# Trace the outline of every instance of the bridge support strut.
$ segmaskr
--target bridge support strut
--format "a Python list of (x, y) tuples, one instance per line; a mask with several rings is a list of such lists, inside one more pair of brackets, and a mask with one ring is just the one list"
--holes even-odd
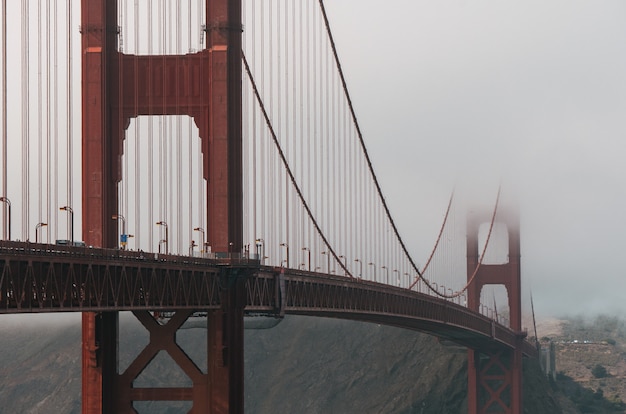
[[(198, 127), (202, 144), (204, 177), (207, 181), (208, 240), (214, 252), (225, 257), (242, 251), (243, 208), (241, 134), (241, 0), (206, 0), (206, 49), (194, 54), (175, 56), (137, 56), (121, 54), (117, 49), (118, 41), (117, 0), (81, 0), (83, 187), (83, 239), (88, 246), (113, 248), (117, 247), (117, 224), (110, 218), (118, 212), (117, 186), (121, 178), (121, 157), (125, 132), (131, 118), (143, 115), (189, 115)], [(135, 412), (129, 401), (139, 399), (187, 398), (190, 393), (195, 405), (191, 413), (243, 413), (243, 314), (241, 276), (233, 269), (226, 272), (220, 310), (209, 312), (209, 363), (206, 377), (199, 375), (175, 343), (175, 326), (183, 322), (188, 311), (176, 312), (175, 323), (161, 328), (145, 313), (135, 314), (151, 333), (151, 342), (127, 373), (117, 374), (118, 312), (83, 313), (83, 359), (82, 414)], [(150, 356), (158, 349), (167, 351), (194, 382), (193, 390), (140, 391), (132, 387), (133, 375), (149, 362)]]
[(499, 264), (482, 264), (475, 275), (474, 273), (479, 262), (479, 231), (482, 224), (490, 225), (491, 217), (487, 214), (474, 214), (469, 216), (467, 222), (467, 268), (468, 280), (473, 276), (474, 278), (468, 289), (468, 308), (479, 313), (482, 287), (486, 285), (504, 285), (507, 291), (510, 316), (510, 328), (518, 333), (517, 348), (508, 352), (481, 352), (468, 349), (468, 414), (492, 413), (523, 414), (522, 395), (522, 342), (525, 334), (521, 332), (521, 283), (519, 218), (516, 212), (499, 212), (494, 222), (506, 226), (508, 237), (508, 262)]
[[(118, 312), (83, 313), (83, 334), (94, 334), (93, 342), (83, 341), (97, 346), (83, 349), (83, 413), (103, 413), (132, 414), (137, 413), (133, 403), (137, 401), (192, 401), (192, 407), (188, 414), (243, 414), (243, 369), (243, 341), (244, 335), (243, 318), (245, 303), (245, 274), (234, 269), (224, 271), (220, 299), (223, 305), (221, 309), (208, 311), (206, 331), (207, 337), (207, 366), (202, 369), (192, 360), (178, 344), (176, 338), (177, 332), (192, 314), (193, 310), (179, 310), (173, 314), (167, 323), (163, 323), (149, 311), (133, 311), (134, 315), (149, 333), (149, 342), (123, 372), (118, 373)], [(192, 387), (135, 387), (133, 383), (161, 351), (165, 351), (191, 381)]]

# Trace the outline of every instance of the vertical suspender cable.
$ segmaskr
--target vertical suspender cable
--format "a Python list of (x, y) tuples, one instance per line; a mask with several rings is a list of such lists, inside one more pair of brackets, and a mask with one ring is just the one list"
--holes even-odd
[(67, 142), (67, 198), (66, 205), (72, 206), (73, 194), (73, 111), (73, 90), (72, 85), (73, 81), (72, 58), (73, 49), (72, 38), (72, 0), (67, 0), (67, 6), (66, 10), (67, 14), (67, 28), (66, 32), (68, 33), (67, 40), (67, 96)]
[(51, 70), (53, 70), (51, 59), (51, 37), (56, 38), (56, 32), (51, 32), (51, 23), (50, 0), (46, 0), (46, 20), (45, 33), (47, 34), (46, 39), (46, 96), (47, 100), (46, 111), (46, 151), (47, 182), (46, 189), (46, 209), (45, 213), (46, 217), (45, 222), (49, 224), (49, 215), (51, 210), (50, 206), (51, 196), (51, 190), (53, 171), (51, 165), (52, 153), (53, 149), (51, 145), (52, 135), (51, 125), (52, 121), (51, 113), (52, 109), (51, 100)]
[[(257, 214), (258, 210), (257, 197), (257, 182), (259, 175), (257, 169), (257, 156), (258, 158), (256, 142), (257, 144), (256, 133), (256, 112), (255, 107), (251, 104), (252, 120), (251, 131), (252, 153), (252, 169), (253, 173), (252, 188), (252, 229), (256, 245), (256, 239), (259, 239), (259, 242), (264, 244), (266, 235), (261, 233), (257, 223)], [(252, 47), (251, 45), (252, 57), (252, 62), (256, 62), (256, 49), (255, 45), (256, 33), (256, 12), (255, 1), (250, 1), (251, 15)], [(261, 263), (264, 263), (264, 258), (261, 256)], [(263, 248), (259, 253), (264, 254)], [(265, 239), (262, 243), (261, 239)]]
[[(187, 187), (188, 195), (188, 214), (190, 227), (193, 227), (193, 224), (200, 222), (192, 216), (194, 212), (193, 205), (194, 207), (193, 198), (193, 175), (194, 155), (193, 150), (196, 139), (193, 133), (192, 123), (192, 119), (190, 116), (187, 120), (187, 133), (189, 138), (188, 145), (188, 189)], [(187, 8), (188, 16), (188, 29), (187, 33), (188, 53), (191, 53), (193, 48), (192, 43), (192, 7), (191, 0), (188, 0)], [(191, 92), (192, 81), (189, 76), (187, 87), (187, 93)], [(204, 246), (200, 245), (198, 250), (203, 251)], [(198, 224), (198, 227), (203, 227), (199, 224)]]
[[(203, 172), (203, 153), (200, 149), (198, 152), (199, 180), (199, 193), (201, 200), (200, 205), (203, 207), (200, 209), (201, 221), (201, 225), (208, 233), (208, 223), (207, 218), (208, 218), (207, 187), (205, 184)], [(197, 13), (198, 19), (198, 28), (203, 27), (202, 22), (202, 18), (206, 18), (206, 13), (205, 9), (206, 3), (202, 0), (198, 0), (198, 8)], [(199, 49), (202, 50), (204, 41), (206, 40), (206, 33), (203, 32), (199, 45)], [(204, 22), (204, 27), (206, 27), (207, 21)], [(204, 154), (207, 158), (209, 154)], [(208, 139), (208, 137), (204, 137), (204, 139)]]
[[(149, 230), (149, 237), (150, 247), (154, 246), (154, 236), (153, 232), (155, 219), (154, 218), (154, 165), (154, 142), (155, 140), (153, 134), (153, 119), (151, 116), (148, 120), (148, 142), (147, 144), (149, 148), (148, 163), (148, 179), (149, 183), (148, 200), (150, 215), (148, 226)], [(152, 28), (153, 12), (152, 8), (153, 2), (149, 0), (148, 4), (147, 23), (148, 28), (147, 29), (148, 34), (147, 39), (147, 43), (148, 55), (152, 55), (153, 49)], [(152, 76), (152, 59), (149, 60), (148, 75), (148, 84), (152, 84), (153, 81)], [(152, 111), (153, 101), (152, 95), (149, 96), (148, 112)], [(158, 220), (163, 220), (160, 216)]]
[[(331, 111), (333, 106), (334, 98), (333, 91), (334, 93), (333, 75), (329, 69), (330, 60), (328, 57), (328, 45), (326, 40), (324, 44), (326, 68), (325, 71), (325, 82), (326, 86), (325, 90), (326, 96), (324, 103), (325, 109), (323, 123), (324, 128), (320, 141), (320, 166), (319, 177), (320, 195), (326, 194), (328, 188), (328, 184), (326, 179), (330, 165), (330, 158), (329, 137), (333, 128)], [(319, 213), (325, 223), (329, 223), (329, 200), (320, 203), (319, 208)]]
[[(261, 40), (260, 45), (260, 56), (261, 80), (262, 86), (264, 86), (265, 78), (265, 44), (266, 40), (265, 7), (260, 7), (260, 36)], [(268, 233), (268, 240), (272, 240), (271, 245), (272, 248), (277, 248), (280, 241), (276, 240), (270, 233), (271, 229), (266, 226), (267, 218), (270, 213), (268, 206), (268, 199), (266, 191), (261, 191), (261, 204), (262, 208), (261, 221), (261, 228)], [(268, 145), (265, 144), (265, 139), (261, 141), (263, 143), (260, 160), (261, 161), (260, 176), (265, 180), (262, 184), (262, 188), (267, 188), (269, 176), (268, 171), (269, 160), (268, 159)], [(262, 138), (265, 138), (265, 132), (265, 128), (260, 131)]]
[[(169, 124), (166, 116), (158, 116), (157, 119), (159, 131), (159, 141), (160, 155), (158, 167), (160, 174), (162, 196), (159, 198), (160, 202), (160, 211), (161, 219), (166, 221), (170, 230), (172, 230), (173, 223), (168, 219), (168, 206), (170, 202), (169, 195), (169, 188), (168, 184), (169, 180), (168, 169), (168, 143), (166, 138), (167, 134), (167, 129)], [(159, 0), (157, 25), (154, 29), (158, 40), (157, 45), (157, 54), (164, 54), (166, 47), (165, 37), (167, 32), (166, 27), (166, 14), (164, 10), (164, 0)], [(172, 247), (171, 240), (168, 240), (168, 251), (172, 253)], [(165, 89), (165, 76), (161, 81), (160, 88)], [(163, 95), (158, 103), (160, 106), (166, 101)], [(170, 231), (169, 232), (174, 238), (174, 233)], [(164, 64), (164, 58), (161, 63)]]
[[(139, 120), (137, 117), (134, 124), (134, 138), (135, 146), (134, 153), (135, 157), (134, 164), (134, 174), (133, 183), (135, 191), (135, 198), (134, 202), (135, 210), (135, 225), (134, 229), (135, 237), (135, 246), (139, 249), (142, 244), (142, 232), (140, 231), (141, 225), (141, 212), (146, 210), (143, 204), (143, 198), (141, 195), (141, 169), (142, 165), (140, 156), (139, 125)], [(139, 70), (138, 66), (139, 40), (138, 42), (139, 32), (139, 7), (137, 2), (134, 2), (133, 15), (134, 39), (134, 54), (133, 63), (134, 75), (137, 79)], [(147, 220), (149, 221), (148, 230), (149, 235), (148, 239), (151, 243), (152, 217), (152, 211), (148, 208)], [(138, 82), (134, 82), (134, 100), (135, 111), (137, 110), (138, 100)], [(149, 188), (151, 185), (151, 181), (149, 177), (144, 181)], [(151, 155), (151, 151), (147, 151), (149, 158)]]
[[(291, 69), (292, 73), (291, 104), (292, 139), (293, 143), (292, 148), (292, 162), (296, 162), (297, 146), (298, 141), (297, 128), (298, 121), (297, 114), (297, 85), (298, 81), (297, 76), (298, 72), (297, 67), (297, 62), (296, 45), (300, 39), (297, 35), (296, 30), (296, 7), (300, 4), (297, 2), (292, 4), (291, 13), (291, 52), (292, 62)], [(291, 239), (296, 240), (294, 231), (297, 227), (297, 223), (295, 220), (295, 194), (289, 190), (292, 188), (288, 184), (288, 209), (292, 208), (294, 217), (291, 218), (292, 222), (290, 225), (290, 235)], [(289, 209), (286, 213), (289, 214)]]
[[(184, 246), (183, 239), (183, 224), (185, 223), (183, 211), (183, 166), (182, 162), (183, 150), (182, 123), (182, 119), (181, 115), (176, 115), (176, 132), (177, 142), (176, 149), (177, 161), (175, 170), (178, 176), (177, 189), (177, 210), (174, 216), (180, 218), (177, 226), (178, 232), (178, 247)], [(181, 11), (182, 5), (181, 0), (177, 0), (177, 5), (175, 25), (176, 31), (176, 48), (175, 52), (177, 57), (176, 60), (176, 74), (175, 78), (177, 83), (181, 76), (180, 66), (180, 59), (179, 57), (182, 52), (182, 42)], [(180, 108), (180, 95), (182, 91), (177, 88), (176, 97), (176, 107)], [(187, 233), (192, 229), (189, 223), (185, 228)], [(186, 218), (191, 221), (191, 214)], [(176, 113), (181, 111), (178, 108)], [(189, 142), (192, 137), (188, 137)], [(186, 161), (190, 164), (190, 159)]]
[[(269, 110), (270, 116), (274, 115), (274, 60), (274, 35), (273, 16), (274, 10), (272, 1), (270, 0), (267, 26), (268, 36), (268, 59), (269, 63), (268, 78), (268, 86), (266, 90), (269, 92)], [(271, 203), (270, 211), (272, 212), (271, 217), (271, 223), (280, 223), (281, 221), (277, 206), (276, 193), (277, 185), (279, 185), (280, 181), (277, 177), (277, 169), (273, 151), (270, 155), (269, 165), (271, 181), (270, 186), (271, 191), (269, 200)], [(280, 225), (277, 225), (275, 230), (278, 238), (281, 242), (286, 243), (282, 235)]]
[[(8, 160), (7, 151), (8, 147), (7, 142), (7, 60), (7, 0), (3, 0), (2, 5), (2, 171), (1, 190), (2, 196), (8, 196), (7, 162)], [(3, 239), (7, 239), (8, 235), (8, 223), (4, 222), (7, 216), (7, 206), (2, 202), (3, 232)]]
[(38, 210), (38, 216), (37, 220), (41, 220), (43, 212), (43, 208), (42, 204), (44, 187), (43, 182), (43, 131), (42, 129), (43, 125), (42, 121), (43, 115), (43, 96), (42, 73), (42, 56), (43, 52), (42, 45), (42, 27), (41, 23), (42, 19), (42, 5), (41, 0), (39, 0), (37, 4), (37, 136), (36, 140), (38, 164), (38, 198), (37, 202)]
[[(118, 183), (118, 192), (120, 195), (118, 202), (118, 213), (120, 213), (128, 220), (128, 201), (130, 183), (129, 170), (129, 160), (128, 141), (126, 138), (126, 132), (124, 129), (123, 136), (119, 137), (122, 141), (121, 143), (114, 143), (114, 145), (122, 145), (124, 149), (122, 152), (123, 156), (122, 175), (122, 181)], [(123, 4), (119, 4), (118, 11), (118, 21), (121, 26), (119, 32), (118, 53), (124, 53), (124, 38), (127, 28), (127, 9), (126, 11), (127, 2), (123, 2)], [(124, 86), (124, 77), (119, 76), (118, 89), (118, 100), (117, 104), (119, 108), (118, 115), (118, 124), (122, 129), (124, 126), (123, 119), (122, 98), (122, 94)], [(118, 66), (117, 70), (121, 75), (122, 69), (122, 58), (118, 59)], [(123, 182), (122, 189), (120, 187)]]
[[(126, 165), (127, 151), (122, 151), (124, 162), (121, 166), (123, 180), (116, 187), (118, 197), (116, 209), (116, 213), (121, 213), (128, 220), (128, 215), (126, 214), (124, 206), (126, 197), (125, 197), (128, 184), (126, 169)], [(123, 4), (118, 0), (117, 19), (118, 25), (123, 23)], [(116, 103), (121, 109), (121, 103), (122, 99), (121, 95), (123, 79), (120, 76), (120, 80), (118, 83), (118, 102)], [(118, 38), (118, 45), (116, 49), (121, 53), (123, 52), (121, 45), (123, 38), (123, 32), (124, 28), (119, 29)], [(122, 115), (122, 110), (118, 110), (118, 125), (121, 125)], [(122, 143), (113, 142), (113, 145), (124, 145), (125, 141), (124, 137), (119, 137), (122, 139)], [(118, 72), (121, 71), (122, 60), (118, 59)], [(119, 229), (119, 225), (115, 228)]]
[(29, 105), (29, 31), (29, 2), (22, 2), (22, 9), (22, 83), (22, 166), (22, 230), (23, 238), (28, 238), (29, 216), (28, 206), (30, 205), (29, 200)]
[[(311, 83), (313, 85), (312, 92), (313, 97), (309, 111), (312, 121), (310, 125), (308, 144), (307, 174), (308, 180), (308, 187), (307, 191), (309, 200), (311, 200), (312, 207), (315, 211), (316, 200), (315, 193), (315, 164), (316, 152), (315, 150), (317, 135), (318, 116), (317, 105), (320, 86), (318, 82), (319, 67), (318, 50), (318, 35), (315, 30), (312, 37), (313, 39), (313, 44), (311, 48), (311, 54), (314, 66), (311, 75), (312, 76)], [(305, 242), (310, 248), (312, 232), (307, 225), (307, 238)], [(317, 29), (317, 20), (316, 22), (317, 13), (314, 13), (312, 18), (313, 20), (313, 30)]]
[[(301, 110), (302, 114), (300, 119), (301, 129), (299, 144), (300, 155), (299, 159), (300, 165), (300, 179), (304, 186), (306, 177), (305, 154), (306, 152), (309, 133), (311, 114), (310, 108), (311, 90), (310, 82), (311, 46), (310, 34), (311, 30), (311, 15), (309, 11), (309, 2), (305, 2), (303, 6), (304, 22), (305, 25), (302, 37), (303, 46), (301, 47), (304, 51), (303, 58), (303, 63), (301, 69)], [(299, 207), (299, 212), (298, 219), (300, 224), (298, 231), (298, 240), (304, 240), (305, 234), (304, 214)]]
[[(59, 136), (59, 101), (58, 86), (59, 82), (58, 47), (58, 6), (55, 2), (52, 22), (52, 26), (51, 30), (54, 34), (53, 50), (54, 62), (54, 105), (54, 134), (52, 148), (50, 152), (54, 151), (54, 158), (52, 164), (52, 168), (54, 176), (53, 182), (54, 190), (53, 196), (50, 202), (48, 213), (48, 222), (50, 227), (50, 221), (52, 221), (52, 228), (57, 229), (57, 214), (54, 214), (50, 217), (51, 212), (55, 211), (59, 204), (58, 198), (59, 182), (59, 165), (58, 158)], [(50, 241), (50, 230), (46, 231), (48, 244)], [(67, 35), (70, 36), (69, 32)]]
[[(299, 20), (300, 34), (299, 73), (299, 133), (297, 142), (299, 153), (296, 157), (299, 167), (299, 174), (300, 180), (304, 183), (305, 176), (304, 173), (304, 158), (305, 140), (308, 133), (309, 110), (308, 105), (310, 93), (308, 71), (310, 60), (309, 55), (310, 51), (309, 44), (310, 31), (309, 18), (309, 14), (306, 9), (303, 13), (306, 4), (300, 6)], [(304, 226), (299, 207), (297, 214), (296, 234), (294, 236), (295, 241), (304, 239)]]
[[(282, 110), (281, 89), (281, 79), (280, 75), (282, 62), (281, 59), (281, 50), (282, 46), (281, 41), (281, 0), (278, 0), (276, 8), (276, 17), (275, 24), (270, 24), (271, 29), (272, 28), (276, 27), (276, 82), (276, 107), (277, 109), (275, 113), (277, 127), (279, 136), (282, 136), (281, 129), (281, 114)], [(276, 185), (277, 193), (276, 200), (278, 201), (277, 206), (277, 210), (282, 210), (284, 203), (282, 199), (282, 189), (283, 183), (281, 170), (278, 166), (278, 159), (276, 165), (277, 180)], [(277, 215), (278, 231), (287, 244), (289, 241), (284, 232), (283, 224), (283, 214), (279, 211)], [(270, 89), (272, 96), (274, 93), (273, 88)]]

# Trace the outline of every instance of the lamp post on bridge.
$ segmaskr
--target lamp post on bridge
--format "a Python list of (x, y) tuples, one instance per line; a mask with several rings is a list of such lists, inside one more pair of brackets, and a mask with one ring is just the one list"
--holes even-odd
[(308, 254), (308, 271), (311, 271), (311, 252), (309, 248), (308, 247), (304, 247), (303, 246), (302, 251), (306, 251)]
[(48, 224), (43, 222), (41, 222), (37, 224), (35, 228), (35, 243), (39, 243), (39, 230), (42, 228), (40, 227), (48, 226)]
[(396, 269), (394, 269), (393, 272), (396, 273), (396, 285), (399, 286), (400, 284), (400, 280), (399, 271)]
[(168, 242), (168, 226), (166, 222), (164, 221), (160, 221), (156, 222), (156, 225), (163, 226), (165, 229), (165, 238), (160, 240), (158, 246), (158, 252), (161, 253), (161, 244), (164, 243), (165, 245), (165, 254), (168, 254), (169, 249)]
[(345, 277), (347, 274), (347, 265), (346, 261), (347, 261), (346, 257), (344, 255), (340, 255), (339, 258), (339, 259), (343, 259), (344, 275)]
[(370, 263), (369, 261), (368, 266), (373, 266), (374, 276), (374, 282), (378, 281), (377, 280), (376, 271), (376, 267), (375, 263), (371, 262)]
[(200, 242), (199, 247), (200, 245), (200, 250), (201, 256), (205, 251), (205, 232), (203, 228), (199, 227), (196, 227), (192, 230), (200, 233)]
[(0, 202), (2, 202), (6, 204), (7, 208), (7, 216), (4, 217), (6, 220), (4, 228), (7, 229), (8, 236), (7, 240), (11, 240), (11, 203), (10, 201), (7, 197), (3, 196), (1, 197), (0, 198)]
[(360, 259), (356, 258), (354, 261), (358, 263), (359, 263), (360, 267), (359, 276), (359, 278), (362, 278), (362, 261)]
[(264, 239), (259, 238), (255, 240), (256, 250), (257, 257), (259, 258), (260, 262), (260, 264), (264, 264), (264, 254), (265, 256), (264, 249)]
[(322, 251), (321, 254), (326, 256), (327, 258), (327, 273), (329, 274), (331, 273), (330, 266), (330, 252), (324, 251)]
[(386, 284), (389, 284), (389, 271), (388, 267), (384, 266), (382, 266), (381, 269), (384, 269), (386, 273)]
[(193, 252), (194, 248), (195, 247), (197, 246), (195, 242), (195, 240), (191, 240), (191, 242), (189, 248), (189, 256), (193, 256)]
[(120, 214), (114, 214), (116, 215), (112, 215), (112, 219), (121, 221), (122, 225), (122, 232), (120, 236), (120, 249), (125, 251), (127, 243), (128, 239), (128, 235), (126, 233), (126, 220), (124, 216)]
[[(289, 268), (289, 247), (287, 243), (280, 243), (280, 246), (286, 248), (286, 259), (284, 262), (286, 263), (286, 267)], [(281, 267), (283, 262), (284, 261), (281, 261)]]
[(64, 206), (59, 208), (62, 211), (67, 211), (70, 217), (70, 245), (74, 247), (74, 214), (73, 209), (69, 206)]

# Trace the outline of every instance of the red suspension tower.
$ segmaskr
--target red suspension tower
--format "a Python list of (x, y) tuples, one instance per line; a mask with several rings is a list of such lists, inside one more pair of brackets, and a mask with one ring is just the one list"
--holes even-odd
[[(227, 256), (242, 249), (241, 80), (241, 43), (242, 29), (240, 0), (206, 0), (206, 48), (198, 53), (178, 56), (135, 56), (118, 53), (117, 0), (81, 0), (83, 144), (83, 239), (88, 245), (112, 248), (117, 246), (117, 224), (110, 218), (118, 212), (117, 186), (121, 179), (120, 159), (125, 131), (131, 118), (141, 115), (190, 115), (197, 125), (202, 143), (204, 177), (207, 181), (208, 236), (214, 252)], [(167, 325), (160, 326), (149, 312), (135, 312), (136, 317), (150, 331), (150, 342), (124, 373), (117, 372), (118, 312), (83, 313), (83, 344), (82, 410), (84, 414), (107, 413), (134, 413), (133, 401), (193, 401), (192, 413), (243, 413), (243, 309), (245, 302), (242, 277), (226, 273), (221, 294), (222, 309), (208, 314), (208, 365), (205, 375), (176, 344), (175, 333), (192, 311), (178, 311)], [(192, 380), (192, 388), (133, 388), (133, 382), (160, 350), (165, 350)]]
[[(508, 238), (508, 259), (506, 263), (498, 264), (481, 264), (468, 289), (468, 308), (478, 313), (480, 306), (480, 299), (483, 285), (504, 285), (507, 291), (510, 314), (510, 328), (517, 333), (517, 344), (515, 350), (495, 353), (482, 351), (468, 350), (468, 413), (472, 414), (496, 412), (511, 414), (522, 414), (522, 342), (526, 334), (521, 331), (521, 283), (519, 217), (517, 213), (498, 211), (496, 223), (506, 226)], [(467, 268), (468, 278), (472, 277), (479, 262), (479, 230), (482, 224), (489, 224), (491, 220), (490, 213), (482, 214), (470, 213), (467, 222)]]

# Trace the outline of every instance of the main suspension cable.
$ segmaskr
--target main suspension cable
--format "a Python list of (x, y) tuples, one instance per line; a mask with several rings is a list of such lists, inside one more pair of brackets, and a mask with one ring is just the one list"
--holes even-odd
[(376, 175), (375, 175), (369, 154), (365, 146), (364, 140), (348, 90), (345, 78), (338, 55), (336, 47), (325, 8), (323, 0), (319, 0), (319, 3), (335, 61), (342, 85), (350, 113), (368, 168), (372, 176), (373, 181), (387, 216), (395, 235), (412, 267), (415, 270), (421, 279), (423, 277), (415, 262), (409, 253), (392, 217), (388, 206), (386, 202)]
[(258, 90), (244, 53), (242, 50), (242, 59), (247, 74), (249, 78), (257, 101), (260, 107), (273, 141), (275, 145), (282, 163), (299, 198), (318, 234), (322, 239), (326, 247), (348, 276), (353, 278), (352, 274), (342, 262), (337, 254), (328, 241), (325, 235), (322, 231), (313, 214), (310, 207), (306, 201), (291, 169), (288, 163), (280, 144)]

